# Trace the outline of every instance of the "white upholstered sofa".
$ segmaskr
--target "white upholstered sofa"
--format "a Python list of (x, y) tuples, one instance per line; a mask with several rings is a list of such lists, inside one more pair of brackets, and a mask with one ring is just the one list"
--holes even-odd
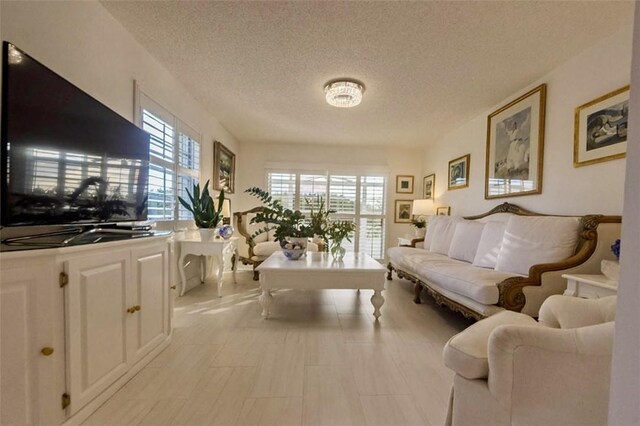
[(419, 304), (421, 291), (425, 289), (437, 302), (474, 319), (482, 319), (506, 309), (521, 312), (536, 317), (543, 301), (551, 295), (563, 293), (567, 283), (560, 275), (567, 273), (599, 273), (601, 259), (614, 259), (609, 247), (620, 234), (621, 217), (596, 215), (578, 217), (543, 215), (531, 212), (509, 203), (503, 203), (485, 214), (464, 218), (444, 216), (435, 216), (430, 219), (423, 245), (394, 247), (387, 250), (389, 278), (394, 270), (400, 278), (406, 278), (415, 283), (415, 302)]
[(474, 324), (450, 339), (443, 351), (443, 363), (455, 372), (454, 381), (447, 419), (447, 425), (607, 425), (610, 369), (614, 332), (616, 296), (592, 300), (556, 295), (548, 298), (541, 307), (539, 322), (524, 314), (504, 311)]

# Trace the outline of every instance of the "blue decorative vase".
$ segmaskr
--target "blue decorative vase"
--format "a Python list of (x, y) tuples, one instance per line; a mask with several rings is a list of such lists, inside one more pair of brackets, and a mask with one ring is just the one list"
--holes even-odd
[(218, 232), (219, 236), (226, 240), (230, 238), (233, 235), (234, 229), (231, 225), (224, 225), (219, 228), (218, 227)]

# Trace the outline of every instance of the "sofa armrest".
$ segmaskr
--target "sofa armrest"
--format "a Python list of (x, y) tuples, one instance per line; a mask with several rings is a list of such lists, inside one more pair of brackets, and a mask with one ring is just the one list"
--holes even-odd
[[(533, 410), (547, 410), (551, 412), (564, 409), (572, 404), (579, 404), (587, 410), (593, 409), (598, 404), (608, 401), (609, 374), (614, 332), (614, 322), (608, 322), (601, 324), (580, 328), (563, 330), (539, 326), (517, 326), (510, 325), (497, 327), (490, 336), (488, 351), (489, 373), (488, 383), (490, 392), (503, 407), (513, 409), (516, 405), (521, 413)], [(530, 413), (529, 418), (537, 416), (539, 422), (544, 413)], [(582, 423), (574, 419), (566, 423)], [(576, 392), (579, 388), (585, 392)]]
[(443, 361), (444, 365), (467, 379), (487, 378), (489, 370), (487, 349), (490, 334), (498, 327), (505, 325), (539, 325), (532, 317), (511, 311), (503, 311), (477, 322), (451, 338), (443, 348)]
[(539, 319), (540, 323), (548, 327), (568, 329), (598, 324), (615, 320), (616, 303), (617, 297), (611, 296), (599, 299), (587, 299), (558, 295), (553, 295), (544, 302), (540, 310)]

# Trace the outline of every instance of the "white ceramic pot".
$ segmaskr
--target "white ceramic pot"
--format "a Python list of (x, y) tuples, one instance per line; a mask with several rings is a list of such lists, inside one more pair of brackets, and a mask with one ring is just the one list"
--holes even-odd
[(609, 260), (603, 259), (601, 262), (601, 271), (606, 277), (615, 282), (619, 282), (620, 272), (620, 265), (618, 261)]
[(198, 230), (199, 232), (201, 241), (206, 242), (206, 241), (210, 241), (215, 237), (217, 233), (215, 228), (199, 228)]
[(416, 238), (422, 238), (425, 236), (426, 232), (426, 228), (414, 228), (414, 231)]

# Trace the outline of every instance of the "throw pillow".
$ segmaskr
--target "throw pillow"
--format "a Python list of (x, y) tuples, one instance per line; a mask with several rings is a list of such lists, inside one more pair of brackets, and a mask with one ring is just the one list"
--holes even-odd
[(506, 226), (506, 223), (496, 222), (487, 222), (484, 227), (472, 265), (481, 267), (495, 269)]
[(573, 255), (578, 241), (579, 219), (574, 217), (528, 217), (514, 216), (508, 221), (496, 266), (496, 270), (528, 275), (530, 267), (537, 264), (550, 263), (561, 261)]
[(426, 250), (430, 250), (433, 234), (435, 227), (440, 219), (442, 219), (442, 216), (432, 215), (427, 218), (427, 228), (424, 240), (423, 247)]
[(448, 254), (450, 258), (461, 260), (471, 263), (474, 261), (475, 257), (485, 224), (480, 222), (468, 220), (457, 222)]
[(431, 243), (430, 251), (433, 252), (448, 255), (448, 254), (455, 229), (458, 220), (453, 217), (442, 216), (435, 226)]

